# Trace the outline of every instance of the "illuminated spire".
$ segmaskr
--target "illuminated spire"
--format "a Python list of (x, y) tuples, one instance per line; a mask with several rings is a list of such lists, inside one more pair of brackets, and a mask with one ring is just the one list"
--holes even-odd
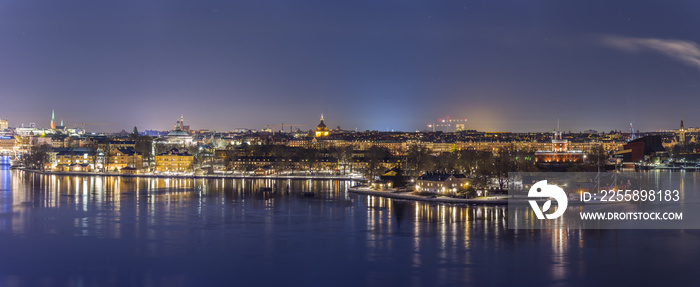
[(50, 127), (51, 129), (55, 129), (56, 128), (55, 119), (55, 114), (53, 109), (52, 108), (52, 113)]
[(321, 115), (321, 119), (319, 120), (324, 121), (324, 117), (322, 113)]

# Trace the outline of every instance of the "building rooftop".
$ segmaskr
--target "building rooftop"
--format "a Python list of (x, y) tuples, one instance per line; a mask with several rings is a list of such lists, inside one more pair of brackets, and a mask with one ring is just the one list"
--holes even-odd
[(462, 179), (466, 179), (466, 175), (462, 174), (437, 173), (428, 173), (421, 175), (418, 179), (418, 180), (431, 181), (444, 181), (448, 179), (448, 178), (452, 176), (455, 178)]
[(169, 135), (166, 135), (170, 137), (177, 136), (191, 136), (188, 133), (181, 130), (174, 130), (167, 134)]

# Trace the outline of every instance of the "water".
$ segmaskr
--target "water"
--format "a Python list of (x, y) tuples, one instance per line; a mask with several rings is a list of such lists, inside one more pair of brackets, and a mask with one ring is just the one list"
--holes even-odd
[[(700, 263), (700, 232), (696, 230), (508, 230), (504, 207), (438, 205), (394, 200), (362, 195), (348, 194), (345, 190), (351, 181), (192, 179), (128, 178), (39, 175), (5, 169), (0, 171), (0, 286), (398, 286), (557, 286), (700, 285), (696, 270)], [(265, 195), (256, 190), (276, 184), (281, 192)], [(315, 197), (301, 197), (300, 191), (315, 191)], [(288, 183), (292, 189), (290, 195), (283, 192)]]

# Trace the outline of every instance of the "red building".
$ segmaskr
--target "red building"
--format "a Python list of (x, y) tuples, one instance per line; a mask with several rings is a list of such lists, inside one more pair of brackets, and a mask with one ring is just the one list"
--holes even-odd
[(623, 146), (622, 150), (615, 153), (616, 158), (621, 158), (622, 163), (637, 163), (645, 161), (650, 161), (654, 156), (662, 157), (666, 156), (666, 151), (662, 144), (662, 140), (660, 136), (655, 135), (653, 136), (647, 136), (631, 141)]

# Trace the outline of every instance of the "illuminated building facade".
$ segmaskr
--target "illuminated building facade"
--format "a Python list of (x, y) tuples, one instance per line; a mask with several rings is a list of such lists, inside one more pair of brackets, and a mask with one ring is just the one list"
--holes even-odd
[(9, 136), (0, 136), (0, 152), (7, 152), (14, 151), (16, 146), (17, 146), (17, 142), (16, 138)]
[(156, 166), (155, 168), (156, 172), (172, 172), (181, 173), (191, 171), (191, 167), (194, 157), (186, 152), (181, 152), (176, 147), (167, 152), (157, 155), (156, 156)]
[(469, 183), (467, 177), (463, 174), (432, 173), (426, 173), (419, 177), (416, 182), (416, 191), (421, 192), (439, 193), (446, 192), (456, 192), (467, 187)]
[(329, 136), (329, 132), (327, 127), (324, 122), (324, 118), (322, 113), (321, 117), (320, 122), (316, 129), (315, 133), (315, 137), (325, 137)]
[(113, 148), (110, 152), (109, 157), (109, 161), (106, 165), (109, 171), (120, 171), (125, 168), (129, 167), (137, 169), (141, 169), (143, 165), (143, 158), (141, 154), (132, 148)]
[(561, 132), (555, 131), (552, 141), (552, 147), (551, 151), (546, 151), (540, 150), (535, 152), (535, 164), (541, 169), (566, 169), (566, 168), (576, 164), (583, 164), (585, 155), (581, 150), (568, 150), (568, 140), (562, 138)]
[(52, 160), (55, 164), (53, 165), (55, 170), (62, 171), (89, 171), (93, 169), (96, 162), (96, 155), (93, 149), (87, 148), (56, 148), (49, 156), (56, 159)]
[(622, 149), (615, 153), (615, 157), (621, 160), (624, 165), (626, 163), (631, 164), (643, 162), (658, 162), (668, 158), (668, 154), (662, 143), (662, 140), (660, 136), (644, 136), (646, 137), (639, 138), (624, 145)]
[(155, 141), (155, 143), (170, 145), (181, 147), (191, 146), (197, 143), (194, 140), (192, 135), (187, 132), (182, 130), (184, 121), (181, 115), (180, 120), (176, 121), (174, 128), (176, 128), (165, 136)]
[(110, 148), (121, 149), (134, 149), (136, 144), (136, 142), (132, 140), (120, 140), (116, 139), (116, 140), (109, 141), (109, 146)]
[(181, 116), (180, 120), (176, 121), (176, 123), (174, 126), (174, 130), (179, 130), (189, 133), (191, 132), (190, 127), (189, 125), (184, 125), (184, 118), (181, 114)]

